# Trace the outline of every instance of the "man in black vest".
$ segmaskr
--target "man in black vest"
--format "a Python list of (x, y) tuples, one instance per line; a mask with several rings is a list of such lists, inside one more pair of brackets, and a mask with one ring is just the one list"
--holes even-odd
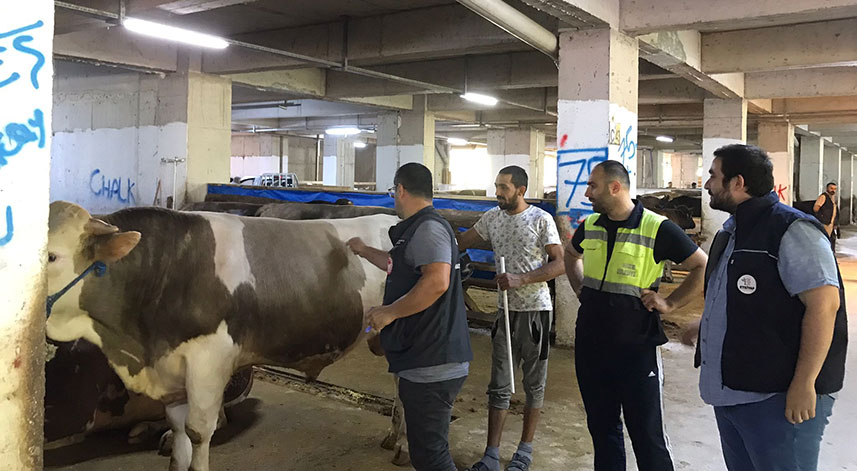
[(380, 340), (389, 364), (389, 371), (399, 376), (399, 395), (404, 409), (411, 462), (417, 471), (456, 471), (449, 451), (448, 435), (452, 406), (467, 376), (472, 356), (458, 262), (459, 252), (453, 230), (432, 206), (432, 178), (430, 170), (419, 163), (408, 163), (398, 169), (390, 193), (395, 199), (396, 213), (403, 221), (390, 229), (389, 234), (394, 247), (388, 252), (366, 246), (358, 237), (347, 242), (352, 251), (388, 273), (383, 304), (366, 312), (366, 320), (373, 329), (380, 332)]
[(710, 207), (732, 214), (713, 240), (706, 272), (706, 295), (695, 364), (701, 366), (699, 387), (703, 400), (714, 407), (725, 463), (730, 470), (788, 470), (815, 471), (823, 429), (833, 409), (833, 393), (842, 388), (847, 339), (844, 292), (837, 266), (823, 227), (813, 218), (780, 202), (773, 188), (772, 164), (765, 152), (757, 147), (737, 144), (717, 148), (705, 187), (711, 197)]
[(835, 182), (829, 182), (826, 186), (826, 191), (819, 196), (816, 201), (813, 208), (814, 215), (824, 226), (829, 238), (835, 253), (835, 241), (837, 236), (839, 211), (835, 196), (837, 190), (837, 186)]

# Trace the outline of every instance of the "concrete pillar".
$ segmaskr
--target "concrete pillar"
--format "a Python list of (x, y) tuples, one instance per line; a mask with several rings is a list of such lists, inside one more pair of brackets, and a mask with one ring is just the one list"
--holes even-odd
[(666, 187), (666, 182), (664, 177), (665, 173), (666, 153), (661, 150), (653, 150), (653, 157), (652, 176), (654, 183), (654, 188), (662, 188)]
[(293, 136), (289, 136), (287, 140), (288, 171), (296, 174), (299, 182), (314, 181), (318, 178), (316, 174), (318, 154), (317, 156), (318, 145), (317, 139)]
[(815, 136), (802, 136), (800, 148), (799, 189), (799, 201), (815, 200), (824, 190), (822, 166), (824, 158), (824, 143), (821, 137)]
[(0, 146), (0, 415), (3, 421), (3, 430), (0, 434), (0, 469), (12, 471), (37, 470), (42, 469), (45, 340), (44, 336), (46, 291), (45, 274), (49, 195), (49, 168), (52, 133), (52, 53), (54, 22), (54, 3), (47, 0), (36, 0), (29, 2), (0, 2), (0, 47), (2, 62), (0, 69)]
[[(833, 182), (839, 185), (840, 181), (841, 148), (830, 145), (825, 145), (822, 169), (822, 191), (824, 191), (828, 183)], [(837, 204), (840, 204), (840, 200), (841, 192), (838, 191), (836, 196)]]
[[(231, 137), (231, 80), (221, 77), (193, 72), (188, 72), (187, 77), (187, 183), (187, 199), (192, 202), (204, 201), (208, 183), (227, 183), (230, 177)], [(175, 207), (181, 207), (182, 201), (177, 201)]]
[(527, 197), (540, 198), (544, 195), (544, 132), (532, 128), (522, 129), (510, 129), (501, 130), (488, 130), (488, 155), (491, 168), (490, 174), (491, 178), (490, 183), (486, 188), (486, 193), (489, 197), (495, 194), (494, 179), (500, 170), (507, 166), (516, 165), (527, 171), (529, 183), (527, 191)]
[[(631, 193), (636, 194), (637, 166), (637, 112), (639, 51), (637, 40), (612, 29), (591, 29), (560, 33), (558, 109), (557, 193), (558, 225), (563, 240), (568, 240), (583, 218), (592, 213), (591, 205), (584, 196), (591, 169), (599, 162), (609, 158), (623, 163), (630, 171)], [(564, 276), (557, 279), (557, 343), (571, 346), (579, 304)]]
[(839, 189), (841, 209), (839, 222), (841, 226), (849, 225), (853, 223), (852, 214), (852, 199), (854, 192), (853, 170), (854, 156), (847, 152), (843, 151), (841, 156), (840, 175), (840, 180)]
[[(713, 163), (714, 157), (713, 152), (724, 145), (746, 142), (747, 102), (742, 99), (704, 99), (703, 145), (703, 174), (707, 181), (707, 173)], [(707, 251), (715, 235), (730, 214), (719, 210), (715, 210), (710, 207), (710, 197), (707, 191), (702, 191), (702, 206), (701, 235), (702, 247)]]
[(414, 100), (413, 110), (394, 113), (386, 113), (379, 115), (377, 135), (376, 168), (376, 188), (381, 192), (392, 186), (395, 171), (402, 165), (411, 162), (421, 163), (431, 170), (434, 176), (434, 183), (436, 188), (439, 178), (435, 171), (435, 122), (434, 115), (426, 110), (426, 95), (415, 95)]
[(759, 146), (767, 152), (773, 164), (774, 182), (774, 190), (778, 193), (780, 201), (788, 205), (792, 205), (794, 197), (794, 126), (788, 122), (761, 122), (758, 127), (758, 134)]
[(323, 143), (323, 170), (322, 177), (323, 185), (328, 186), (340, 186), (354, 188), (355, 157), (354, 138), (348, 137), (339, 137), (326, 134)]

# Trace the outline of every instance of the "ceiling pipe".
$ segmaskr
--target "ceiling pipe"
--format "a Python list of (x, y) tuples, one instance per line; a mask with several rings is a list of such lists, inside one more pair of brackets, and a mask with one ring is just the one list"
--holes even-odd
[(558, 40), (556, 35), (527, 16), (501, 0), (458, 0), (459, 3), (466, 7), (525, 43), (549, 56), (556, 61), (558, 57)]

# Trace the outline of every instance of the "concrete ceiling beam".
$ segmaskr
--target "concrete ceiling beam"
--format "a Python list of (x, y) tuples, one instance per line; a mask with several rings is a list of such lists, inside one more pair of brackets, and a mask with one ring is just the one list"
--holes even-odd
[(638, 101), (639, 105), (656, 104), (689, 103), (702, 103), (705, 98), (710, 97), (705, 90), (682, 78), (673, 78), (663, 80), (643, 81), (639, 83), (638, 94)]
[[(558, 82), (558, 73), (555, 65), (548, 57), (538, 52), (525, 52), (468, 57), (372, 67), (373, 70), (462, 90), (485, 91), (508, 89), (556, 87)], [(332, 97), (382, 96), (387, 94), (418, 93), (423, 90), (403, 84), (398, 84), (332, 71), (328, 73), (327, 94)]]
[(821, 67), (769, 72), (753, 72), (745, 75), (745, 93), (748, 98), (789, 98), (842, 96), (857, 95), (857, 67)]
[(174, 43), (165, 42), (131, 33), (123, 28), (110, 28), (106, 29), (87, 30), (54, 36), (53, 49), (54, 57), (61, 59), (80, 59), (96, 62), (169, 72), (177, 71), (178, 46)]
[(776, 27), (702, 34), (702, 71), (709, 74), (740, 72), (757, 72), (802, 67), (820, 66), (857, 61), (857, 19), (841, 20)]
[(788, 1), (768, 0), (749, 2), (742, 0), (718, 0), (715, 4), (708, 0), (620, 0), (621, 8), (620, 29), (633, 34), (643, 34), (660, 31), (676, 31), (692, 29), (708, 31), (717, 30), (734, 30), (785, 25), (808, 22), (816, 22), (857, 16), (857, 5), (851, 0), (792, 0)]
[[(530, 50), (527, 45), (459, 5), (455, 4), (350, 20), (348, 25), (347, 52), (349, 64), (357, 66), (443, 58), (468, 54), (498, 53)], [(233, 39), (285, 50), (330, 61), (342, 61), (345, 36), (342, 22), (241, 35)], [(303, 67), (305, 63), (253, 51), (242, 51), (238, 48), (234, 51), (209, 52), (204, 55), (203, 71), (210, 73), (226, 73), (268, 70), (287, 67)]]
[(702, 72), (702, 38), (698, 31), (689, 30), (684, 31), (660, 32), (639, 36), (640, 57), (664, 69), (688, 80), (716, 97), (725, 98), (741, 98), (744, 94), (744, 81), (743, 74), (707, 74)]

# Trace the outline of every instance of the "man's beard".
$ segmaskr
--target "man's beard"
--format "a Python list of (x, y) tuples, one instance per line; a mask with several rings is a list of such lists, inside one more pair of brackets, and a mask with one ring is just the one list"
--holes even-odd
[(609, 210), (604, 205), (597, 201), (593, 200), (591, 200), (593, 211), (596, 213), (602, 214), (606, 214)]
[(724, 191), (724, 192), (717, 194), (710, 192), (709, 193), (711, 197), (710, 205), (712, 209), (724, 211), (730, 213), (734, 213), (737, 207), (737, 206), (731, 198), (729, 194)]
[(498, 205), (500, 209), (505, 210), (511, 210), (517, 208), (518, 204), (518, 197), (511, 200), (507, 200), (498, 198)]

